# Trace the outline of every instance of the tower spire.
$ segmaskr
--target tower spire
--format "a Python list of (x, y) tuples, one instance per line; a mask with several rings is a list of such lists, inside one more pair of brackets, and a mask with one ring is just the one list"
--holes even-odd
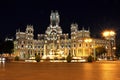
[(55, 12), (51, 11), (50, 20), (50, 25), (52, 25), (52, 27), (58, 25), (59, 25), (59, 20), (60, 22), (58, 11), (56, 10)]
[(84, 30), (84, 26), (83, 25), (82, 30)]
[(88, 27), (88, 31), (90, 31), (90, 27)]

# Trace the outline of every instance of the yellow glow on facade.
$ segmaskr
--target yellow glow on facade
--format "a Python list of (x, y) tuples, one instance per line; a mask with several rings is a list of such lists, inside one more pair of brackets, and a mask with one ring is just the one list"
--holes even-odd
[(90, 38), (83, 40), (86, 42), (92, 42), (92, 39), (88, 39)]
[[(96, 46), (102, 46), (100, 45), (106, 46), (107, 44), (108, 49), (111, 49), (113, 47), (109, 48), (109, 46), (108, 48), (109, 42), (108, 38), (109, 39), (113, 40), (114, 38), (115, 32), (111, 30), (112, 31), (107, 31), (103, 33), (104, 36), (108, 36), (105, 38), (108, 40), (96, 39), (95, 39), (90, 36), (90, 32), (88, 28), (88, 30), (84, 29), (84, 26), (81, 31), (80, 29), (79, 31), (78, 26), (75, 22), (75, 24), (71, 24), (71, 32), (70, 36), (71, 36), (69, 39), (69, 34), (63, 33), (61, 26), (59, 26), (59, 15), (55, 15), (59, 13), (53, 12), (51, 16), (55, 16), (56, 18), (55, 20), (51, 19), (50, 20), (50, 26), (48, 26), (45, 32), (45, 34), (38, 34), (38, 39), (34, 39), (34, 33), (33, 35), (34, 29), (32, 25), (27, 25), (26, 27), (26, 31), (24, 32), (19, 31), (21, 30), (16, 31), (16, 39), (14, 44), (15, 46), (15, 54), (21, 58), (19, 59), (29, 59), (30, 57), (34, 57), (36, 54), (42, 56), (44, 60), (45, 57), (50, 57), (50, 59), (55, 59), (52, 57), (59, 57), (57, 58), (66, 57), (69, 53), (74, 57), (85, 57), (85, 58), (89, 56), (89, 55), (93, 55), (95, 59), (96, 55), (95, 50)], [(54, 23), (56, 24), (53, 24)]]

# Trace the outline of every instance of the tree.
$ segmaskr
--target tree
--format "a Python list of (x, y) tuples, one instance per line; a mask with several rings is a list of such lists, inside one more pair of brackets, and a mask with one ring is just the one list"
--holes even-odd
[(19, 61), (19, 56), (15, 56), (14, 60), (17, 61)]
[(94, 50), (96, 50), (96, 56), (99, 56), (106, 53), (107, 52), (105, 48), (106, 47), (98, 47)]
[(116, 56), (117, 57), (119, 58), (120, 56), (120, 44), (119, 42), (116, 46), (116, 54), (115, 52)]
[(36, 55), (35, 58), (36, 61), (39, 62), (40, 62), (40, 55)]
[(87, 61), (89, 62), (93, 62), (94, 58), (90, 55), (89, 57), (88, 55)]
[(14, 50), (14, 45), (13, 41), (5, 41), (3, 45), (3, 52), (5, 53), (9, 53), (11, 56), (11, 52), (12, 54)]
[(0, 55), (4, 54), (3, 53), (3, 42), (4, 41), (0, 40)]

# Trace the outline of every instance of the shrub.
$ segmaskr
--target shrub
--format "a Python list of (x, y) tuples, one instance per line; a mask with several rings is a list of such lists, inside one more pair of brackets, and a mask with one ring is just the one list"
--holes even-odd
[(38, 55), (36, 55), (35, 58), (36, 61), (39, 62), (40, 62), (40, 56)]
[(68, 63), (70, 63), (72, 59), (72, 56), (69, 54), (66, 59)]
[(15, 56), (14, 60), (17, 61), (19, 61), (19, 56)]
[(58, 60), (58, 57), (54, 57), (54, 60)]
[(93, 62), (93, 58), (90, 54), (90, 56), (88, 56), (87, 61), (89, 62)]
[(50, 57), (46, 57), (45, 61), (49, 62), (50, 61)]
[(65, 60), (65, 57), (61, 57), (63, 58), (60, 58), (60, 60)]

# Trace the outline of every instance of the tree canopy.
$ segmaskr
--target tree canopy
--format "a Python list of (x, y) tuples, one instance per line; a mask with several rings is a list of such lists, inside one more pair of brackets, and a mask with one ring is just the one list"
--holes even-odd
[(0, 54), (4, 53), (3, 52), (3, 42), (4, 41), (0, 40)]
[(105, 48), (105, 47), (100, 46), (102, 47), (97, 47), (96, 50), (96, 56), (99, 56), (107, 52)]
[(13, 41), (5, 41), (3, 45), (3, 51), (4, 53), (8, 53), (11, 54), (12, 53), (14, 49), (14, 45)]
[(120, 57), (120, 44), (117, 44), (116, 49), (116, 56), (119, 57)]

